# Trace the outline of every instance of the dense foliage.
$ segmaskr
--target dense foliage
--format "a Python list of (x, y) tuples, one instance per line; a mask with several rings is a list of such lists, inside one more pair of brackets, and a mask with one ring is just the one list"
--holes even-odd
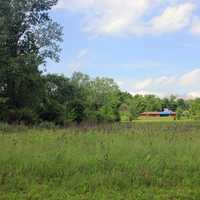
[(200, 99), (188, 101), (171, 96), (170, 98), (161, 99), (153, 95), (142, 96), (140, 95), (133, 96), (125, 92), (122, 92), (114, 81), (108, 78), (100, 78), (92, 79), (87, 75), (80, 73), (76, 73), (70, 78), (54, 74), (43, 75), (41, 66), (45, 65), (47, 59), (59, 60), (59, 53), (60, 51), (59, 44), (62, 40), (62, 28), (50, 18), (49, 12), (53, 6), (57, 4), (57, 0), (0, 0), (0, 110), (0, 120), (11, 123), (19, 123), (32, 124), (44, 122), (51, 122), (62, 125), (68, 122), (73, 122), (92, 121), (96, 122), (103, 121), (131, 121), (137, 118), (141, 112), (148, 111), (160, 111), (166, 108), (177, 112), (177, 118), (179, 119), (183, 116), (187, 118), (200, 119)]
[(62, 28), (50, 18), (48, 11), (57, 3), (57, 0), (0, 0), (0, 77), (0, 95), (1, 115), (1, 119), (9, 122), (20, 121), (26, 118), (28, 121), (33, 122), (37, 116), (36, 116), (35, 112), (38, 106), (41, 102), (41, 97), (43, 94), (43, 89), (44, 83), (39, 68), (43, 63), (44, 65), (47, 58), (58, 60), (59, 47), (58, 42), (62, 41)]
[[(24, 95), (22, 90), (19, 98), (19, 102), (27, 102), (28, 104), (17, 107), (15, 107), (7, 100), (1, 96), (0, 106), (1, 104), (1, 115), (0, 113), (1, 120), (13, 123), (18, 123), (23, 122), (27, 124), (40, 123), (44, 121), (51, 122), (62, 125), (71, 122), (75, 122), (79, 123), (83, 121), (97, 122), (108, 121), (110, 122), (115, 121), (131, 121), (138, 118), (141, 112), (150, 111), (162, 111), (165, 107), (177, 112), (177, 119), (185, 118), (186, 119), (200, 119), (200, 99), (190, 100), (179, 99), (174, 96), (162, 99), (153, 95), (148, 95), (144, 96), (140, 95), (133, 96), (126, 92), (122, 92), (117, 85), (112, 79), (104, 78), (91, 79), (89, 76), (76, 72), (69, 78), (59, 75), (54, 74), (40, 75), (41, 87), (35, 91), (33, 90), (31, 85)], [(28, 94), (38, 96), (38, 101), (34, 98), (27, 99), (23, 96)]]

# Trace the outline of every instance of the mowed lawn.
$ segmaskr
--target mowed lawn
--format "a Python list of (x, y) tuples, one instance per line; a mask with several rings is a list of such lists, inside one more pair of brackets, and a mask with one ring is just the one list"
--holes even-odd
[(77, 200), (81, 199), (116, 200), (169, 200), (185, 200), (200, 199), (200, 129), (198, 123), (187, 122), (182, 124), (166, 123), (160, 125), (156, 122), (147, 125), (140, 123), (131, 126), (127, 124), (120, 128), (120, 125), (115, 126), (98, 128), (88, 131), (89, 128), (75, 129), (60, 129), (56, 130), (34, 129), (5, 132), (1, 131), (0, 140), (0, 200)]

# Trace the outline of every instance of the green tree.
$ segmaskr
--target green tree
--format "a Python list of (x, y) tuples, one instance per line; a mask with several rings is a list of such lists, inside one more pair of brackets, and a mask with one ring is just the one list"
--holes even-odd
[(72, 101), (73, 96), (74, 92), (74, 89), (69, 79), (63, 76), (53, 74), (49, 74), (45, 76), (43, 76), (43, 81), (44, 87), (41, 102), (38, 107), (37, 109), (37, 113), (38, 113), (40, 118), (44, 121), (50, 121), (54, 122), (58, 124), (63, 124), (67, 118), (66, 109), (67, 103), (71, 101)]
[(89, 104), (89, 108), (90, 112), (88, 116), (92, 115), (97, 121), (116, 121), (120, 119), (119, 115), (118, 108), (120, 101), (120, 91), (117, 85), (112, 79), (106, 78), (96, 78), (95, 80), (91, 81), (90, 86), (90, 93), (88, 96), (87, 100)]
[(189, 110), (185, 110), (184, 112), (183, 110), (183, 115), (186, 119), (190, 119), (191, 117), (190, 111)]
[(176, 111), (176, 110), (178, 106), (177, 101), (177, 97), (173, 95), (171, 95), (169, 99), (169, 105), (168, 109), (173, 110), (171, 111)]
[(198, 120), (200, 120), (200, 98), (196, 98), (198, 99), (192, 100), (190, 102), (190, 110), (191, 118)]
[(177, 107), (182, 109), (183, 110), (187, 110), (189, 107), (187, 103), (187, 101), (183, 100), (185, 99), (180, 98), (178, 99), (177, 100)]
[(75, 121), (78, 123), (83, 122), (81, 121), (86, 120), (87, 116), (87, 112), (85, 111), (89, 109), (89, 105), (88, 98), (89, 94), (91, 93), (90, 88), (91, 81), (89, 76), (79, 72), (75, 72), (72, 76), (71, 78), (71, 82), (74, 88), (74, 95), (72, 101), (69, 102), (67, 106), (67, 108), (68, 118), (72, 120), (70, 121)]
[(163, 98), (161, 102), (162, 106), (162, 110), (165, 110), (163, 109), (167, 108), (169, 109), (170, 107), (170, 103), (169, 99), (165, 97), (166, 98)]
[(162, 108), (162, 104), (160, 98), (159, 98), (154, 95), (148, 95), (144, 96), (144, 99), (146, 103), (146, 106), (145, 111), (149, 112), (152, 111), (160, 111)]
[(146, 111), (146, 102), (143, 96), (141, 95), (135, 95), (133, 98), (133, 99), (132, 103), (133, 107), (137, 108), (136, 111), (137, 111), (137, 115), (139, 115), (141, 113)]
[[(139, 98), (140, 100), (144, 100), (145, 99), (141, 96), (137, 95), (133, 97), (132, 95), (126, 92), (120, 92), (120, 106), (119, 108), (121, 119), (124, 118), (127, 120), (125, 121), (132, 121), (133, 119), (137, 119), (141, 111), (144, 107), (142, 106), (145, 105), (141, 102), (139, 102)], [(123, 109), (124, 105), (126, 109)], [(122, 110), (126, 111), (124, 112), (122, 112)], [(121, 107), (122, 105), (122, 109)], [(122, 115), (124, 116), (121, 116)]]
[(39, 66), (45, 63), (46, 59), (49, 58), (58, 61), (58, 54), (60, 50), (58, 43), (62, 40), (62, 28), (50, 18), (49, 11), (57, 2), (57, 0), (39, 0), (41, 1), (33, 0), (0, 0), (0, 74), (0, 97), (7, 99), (7, 109), (6, 113), (9, 113), (9, 110), (18, 110), (28, 107), (34, 110), (36, 106), (40, 101), (40, 94), (42, 94), (42, 86), (41, 71), (39, 70)]
[(182, 118), (184, 110), (183, 112), (183, 109), (180, 107), (178, 107), (176, 111), (176, 116), (177, 120), (180, 120)]

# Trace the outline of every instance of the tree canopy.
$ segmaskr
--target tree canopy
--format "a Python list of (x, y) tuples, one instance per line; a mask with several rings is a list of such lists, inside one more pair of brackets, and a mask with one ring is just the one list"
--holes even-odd
[(49, 11), (57, 2), (57, 0), (0, 0), (0, 75), (0, 97), (6, 105), (3, 105), (5, 112), (2, 117), (3, 118), (8, 119), (12, 110), (13, 118), (17, 118), (17, 110), (24, 109), (25, 107), (29, 107), (34, 110), (40, 102), (40, 95), (42, 92), (43, 82), (39, 68), (40, 65), (45, 64), (47, 57), (58, 62), (60, 49), (59, 44), (62, 40), (62, 28), (50, 18)]

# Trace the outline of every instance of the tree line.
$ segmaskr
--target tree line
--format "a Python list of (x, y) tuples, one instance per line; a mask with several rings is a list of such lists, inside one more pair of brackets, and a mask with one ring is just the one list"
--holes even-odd
[[(70, 77), (66, 77), (61, 75), (51, 74), (44, 75), (44, 71), (47, 59), (53, 60), (59, 62), (60, 44), (62, 41), (62, 27), (57, 23), (53, 21), (49, 13), (53, 6), (57, 5), (57, 0), (0, 0), (0, 121), (11, 123), (16, 123), (35, 124), (43, 122), (51, 122), (62, 125), (66, 123), (73, 122), (81, 123), (83, 121), (92, 121), (96, 122), (107, 121), (131, 121), (138, 118), (140, 113), (146, 111), (160, 111), (167, 108), (177, 112), (177, 117), (181, 118), (182, 116), (193, 119), (200, 119), (200, 99), (190, 100), (179, 99), (174, 96), (162, 99), (153, 95), (149, 95), (143, 96), (139, 95), (133, 96), (126, 92), (120, 91), (119, 87), (112, 79), (106, 78), (98, 78), (92, 79), (87, 75), (77, 72)], [(40, 66), (44, 66), (42, 70)]]

